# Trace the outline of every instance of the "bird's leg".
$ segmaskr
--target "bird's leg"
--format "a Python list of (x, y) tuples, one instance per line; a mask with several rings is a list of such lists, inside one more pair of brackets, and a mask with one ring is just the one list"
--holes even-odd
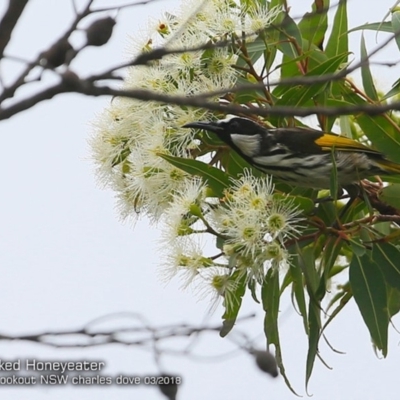
[(371, 182), (367, 180), (362, 180), (362, 187), (365, 199), (365, 201), (382, 215), (400, 215), (400, 208), (397, 208), (385, 203), (380, 197), (380, 194), (383, 187), (382, 183), (378, 181), (378, 183)]

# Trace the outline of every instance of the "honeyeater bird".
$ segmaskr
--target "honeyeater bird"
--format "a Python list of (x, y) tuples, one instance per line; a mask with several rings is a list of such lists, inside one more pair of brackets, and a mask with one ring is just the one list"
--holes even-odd
[(400, 165), (386, 159), (383, 154), (349, 138), (308, 128), (298, 127), (270, 128), (262, 125), (250, 119), (229, 114), (225, 119), (214, 121), (200, 121), (188, 123), (183, 127), (206, 130), (214, 133), (224, 142), (233, 149), (252, 166), (283, 181), (292, 185), (320, 189), (326, 189), (330, 188), (332, 170), (334, 167), (333, 156), (337, 173), (337, 183), (340, 188), (346, 188), (358, 182), (362, 179), (376, 175), (387, 175), (400, 174)]

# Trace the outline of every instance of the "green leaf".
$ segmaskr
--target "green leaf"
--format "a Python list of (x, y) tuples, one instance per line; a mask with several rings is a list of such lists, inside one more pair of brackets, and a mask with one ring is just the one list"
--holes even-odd
[(231, 291), (229, 296), (226, 296), (223, 304), (225, 308), (225, 312), (222, 317), (223, 321), (223, 325), (220, 331), (220, 336), (224, 337), (230, 332), (234, 325), (236, 321), (242, 302), (242, 300), (246, 290), (246, 282), (247, 274), (240, 271), (235, 271), (228, 279), (235, 283), (233, 284), (234, 290)]
[[(360, 127), (376, 148), (388, 157), (394, 161), (400, 162), (400, 133), (399, 128), (395, 122), (391, 120), (389, 116), (383, 115), (370, 116), (364, 113), (358, 113), (355, 118)], [(362, 98), (343, 87), (343, 92), (344, 100), (352, 104), (368, 104)]]
[(265, 174), (258, 170), (254, 168), (245, 160), (240, 156), (233, 150), (224, 151), (222, 155), (220, 160), (221, 164), (227, 173), (231, 176), (236, 178), (243, 174), (244, 169), (250, 170), (254, 176), (259, 177), (265, 177)]
[(386, 358), (387, 352), (388, 331), (389, 317), (387, 307), (387, 298), (386, 285), (381, 272), (374, 261), (366, 254), (361, 257), (354, 255), (350, 266), (349, 276), (353, 295), (366, 325), (369, 331), (373, 341), (377, 348), (381, 350), (383, 354)]
[(114, 167), (119, 164), (125, 161), (127, 158), (131, 153), (131, 149), (127, 146), (128, 147), (125, 147), (116, 155), (112, 161), (111, 166)]
[[(276, 105), (281, 105), (302, 106), (308, 103), (312, 105), (312, 100), (317, 94), (325, 89), (329, 82), (323, 82), (321, 83), (316, 83), (307, 85), (295, 86), (288, 90), (276, 103)], [(339, 67), (347, 57), (347, 54), (340, 54), (329, 59), (305, 74), (305, 77), (329, 75), (337, 71)]]
[(384, 277), (387, 284), (388, 285), (397, 289), (400, 290), (400, 251), (397, 247), (390, 243), (375, 243), (372, 253), (372, 257), (379, 269), (382, 273)]
[[(290, 78), (296, 76), (302, 76), (306, 72), (315, 68), (319, 65), (328, 60), (328, 57), (318, 48), (314, 45), (311, 45), (311, 49), (309, 49), (308, 42), (307, 40), (303, 40), (303, 52), (298, 56), (294, 58), (283, 53), (282, 62), (279, 67), (281, 74), (281, 78)], [(300, 64), (307, 65), (307, 71), (305, 71), (299, 67), (300, 61), (304, 61)], [(285, 87), (289, 85), (282, 84), (281, 87)]]
[(272, 67), (276, 57), (277, 51), (277, 49), (275, 45), (270, 45), (265, 49), (264, 54), (264, 61), (267, 74), (268, 73), (269, 73)]
[(391, 97), (398, 95), (400, 92), (400, 79), (393, 83), (393, 84), (391, 89), (383, 96), (382, 100), (385, 100)]
[[(393, 183), (400, 184), (400, 175), (387, 175), (389, 176), (384, 176), (382, 177), (384, 181)], [(398, 206), (398, 204), (396, 208), (400, 208)]]
[(216, 247), (221, 250), (222, 250), (224, 245), (225, 245), (225, 239), (221, 238), (222, 237), (218, 236), (216, 238)]
[(303, 213), (307, 214), (314, 210), (314, 203), (311, 199), (299, 196), (284, 195), (277, 193), (273, 194), (273, 198), (279, 201), (284, 203), (289, 206), (294, 206), (303, 211)]
[(296, 300), (297, 306), (298, 306), (298, 310), (301, 315), (303, 319), (303, 323), (306, 334), (308, 335), (309, 331), (307, 311), (305, 298), (303, 276), (300, 267), (295, 264), (295, 260), (298, 258), (294, 258), (293, 262), (290, 264), (289, 271), (291, 275), (293, 283), (292, 284), (292, 291)]
[[(322, 106), (335, 108), (336, 107), (351, 106), (351, 103), (345, 102), (345, 101), (334, 98), (328, 97), (323, 105)], [(330, 132), (335, 122), (338, 117), (336, 116), (327, 116), (326, 119), (325, 128), (327, 132)], [(336, 92), (340, 92), (340, 88), (341, 86), (339, 82), (332, 82), (331, 85), (331, 90), (332, 94), (330, 95), (335, 96)], [(341, 97), (341, 93), (339, 96)]]
[(327, 13), (329, 9), (329, 0), (317, 0), (313, 2), (312, 8), (312, 12), (310, 13), (307, 12), (299, 23), (298, 26), (303, 38), (307, 40), (310, 45), (313, 44), (321, 48), (327, 28), (328, 24), (327, 17)]
[(262, 299), (263, 308), (266, 313), (265, 317), (264, 326), (267, 339), (269, 344), (272, 343), (276, 345), (279, 341), (278, 321), (279, 309), (280, 292), (279, 287), (279, 274), (277, 270), (270, 268), (264, 280), (261, 293)]
[(362, 79), (364, 90), (368, 97), (372, 100), (377, 101), (378, 99), (378, 95), (374, 84), (372, 75), (369, 66), (368, 54), (366, 49), (364, 35), (361, 35), (361, 47), (360, 51), (361, 57), (364, 61), (361, 67), (361, 71)]
[(288, 270), (285, 275), (282, 281), (282, 282), (280, 290), (280, 295), (282, 295), (282, 294), (289, 285), (293, 282), (292, 277), (290, 271), (291, 270)]
[(308, 383), (311, 376), (314, 364), (315, 358), (318, 353), (318, 344), (320, 336), (321, 326), (321, 320), (320, 316), (321, 308), (320, 304), (310, 299), (309, 306), (309, 326), (308, 345), (308, 349), (306, 365), (306, 388), (308, 385)]
[(317, 272), (315, 261), (316, 256), (314, 252), (316, 248), (315, 244), (305, 247), (301, 248), (296, 241), (296, 253), (298, 253), (294, 255), (294, 259), (296, 256), (296, 263), (300, 268), (303, 274), (305, 281), (307, 290), (310, 298), (315, 298), (315, 293), (319, 285), (320, 278)]
[(302, 38), (301, 33), (297, 25), (293, 19), (292, 19), (287, 13), (280, 26), (280, 31), (279, 42), (278, 47), (281, 52), (291, 58), (295, 58), (301, 55), (302, 45)]
[[(255, 98), (260, 97), (261, 99), (264, 95), (263, 91), (258, 87), (256, 88), (257, 87), (238, 91), (234, 96), (234, 102), (240, 104), (245, 104), (251, 102), (253, 102)], [(246, 85), (250, 83), (249, 80), (246, 79), (240, 76), (238, 77), (237, 84), (238, 86), (242, 85)]]
[(321, 280), (317, 291), (316, 292), (316, 296), (318, 300), (322, 300), (326, 293), (326, 288), (328, 280), (331, 278), (331, 271), (341, 251), (343, 245), (343, 241), (337, 238), (332, 237), (328, 237), (325, 244), (322, 259), (323, 278)]
[(323, 202), (318, 205), (316, 216), (321, 219), (326, 224), (324, 225), (329, 226), (336, 221), (337, 217), (338, 211), (334, 204), (331, 202)]
[[(299, 62), (311, 57), (312, 52), (308, 51), (294, 58), (290, 57), (286, 55), (283, 55), (281, 64), (277, 66), (280, 70), (281, 74), (281, 78), (291, 78), (295, 76), (300, 76), (302, 75), (300, 71), (298, 66)], [(281, 97), (285, 91), (287, 91), (290, 87), (290, 85), (280, 84), (273, 90), (273, 94), (277, 97)], [(327, 58), (325, 56), (324, 62)]]
[(391, 22), (379, 22), (375, 23), (369, 23), (361, 25), (350, 30), (347, 32), (349, 33), (361, 30), (370, 30), (374, 31), (383, 32), (393, 33), (393, 29), (392, 24)]
[(192, 175), (200, 176), (205, 182), (213, 191), (216, 196), (222, 197), (225, 189), (230, 186), (230, 180), (229, 175), (215, 167), (209, 165), (197, 160), (176, 157), (164, 154), (159, 154), (160, 158), (161, 157), (176, 167)]
[[(246, 50), (251, 63), (252, 64), (254, 65), (260, 58), (264, 53), (266, 49), (266, 45), (262, 35), (260, 35), (252, 42), (246, 42), (245, 47), (246, 45)], [(236, 63), (236, 65), (240, 67), (244, 67), (248, 66), (248, 65), (247, 61), (240, 57), (239, 57)]]
[(332, 169), (330, 175), (330, 187), (329, 185), (331, 195), (335, 202), (337, 200), (338, 196), (338, 188), (339, 190), (338, 182), (337, 169), (334, 149), (333, 147), (331, 151), (331, 155)]
[(396, 33), (395, 37), (396, 43), (399, 49), (400, 49), (400, 11), (397, 11), (392, 13), (392, 18), (391, 22), (394, 34), (395, 33)]
[(390, 234), (391, 232), (391, 222), (389, 221), (382, 221), (384, 222), (379, 222), (374, 225), (374, 227), (377, 232), (382, 234), (382, 236), (385, 236)]
[(394, 161), (400, 162), (400, 136), (398, 127), (391, 122), (389, 117), (379, 115), (377, 116), (371, 116), (361, 113), (356, 116), (356, 120), (363, 131), (377, 149)]
[[(340, 0), (334, 19), (333, 24), (332, 31), (327, 44), (325, 52), (329, 58), (331, 58), (340, 54), (348, 53), (348, 37), (347, 30), (348, 32), (347, 11), (347, 0)], [(346, 59), (347, 62), (347, 56)]]
[(328, 308), (332, 306), (336, 301), (340, 299), (340, 301), (338, 305), (333, 311), (329, 313), (329, 317), (326, 321), (324, 325), (321, 330), (321, 334), (332, 321), (342, 310), (353, 296), (351, 292), (347, 291), (343, 291), (339, 293), (335, 296), (335, 298), (330, 303)]
[[(319, 48), (314, 45), (311, 45), (311, 51), (308, 51), (307, 56), (308, 54), (307, 61), (308, 65), (307, 66), (307, 72), (308, 72), (314, 69), (329, 59), (326, 54), (319, 49)], [(304, 48), (307, 45), (307, 41), (303, 39), (303, 44)]]
[(358, 256), (362, 256), (366, 253), (366, 249), (364, 244), (362, 243), (362, 239), (359, 237), (354, 237), (349, 240), (350, 248), (351, 246), (351, 251)]
[[(215, 146), (224, 146), (224, 142), (220, 139), (219, 139), (217, 135), (209, 132), (207, 131), (201, 130), (196, 133), (196, 139), (199, 139), (203, 145), (204, 144), (206, 147), (210, 147), (212, 148)], [(207, 149), (208, 153), (211, 150)]]
[(251, 295), (254, 301), (259, 304), (260, 302), (258, 299), (256, 289), (257, 291), (257, 281), (254, 279), (250, 279), (248, 283), (248, 287), (251, 292)]
[(292, 196), (296, 196), (305, 197), (311, 199), (316, 199), (318, 194), (318, 190), (310, 188), (298, 187), (292, 187), (290, 193), (288, 193)]
[(283, 6), (285, 5), (286, 0), (272, 0), (270, 1), (270, 5), (269, 9), (271, 10), (272, 8), (280, 5)]
[(346, 136), (344, 137), (352, 138), (351, 125), (350, 120), (350, 116), (346, 115), (341, 115), (339, 118), (339, 123), (341, 135)]
[(400, 185), (398, 184), (393, 184), (383, 188), (380, 195), (379, 196), (380, 200), (381, 200), (387, 204), (390, 205), (395, 208), (400, 209)]
[(272, 266), (268, 271), (266, 275), (261, 289), (261, 293), (263, 308), (265, 312), (264, 325), (264, 330), (267, 340), (268, 346), (272, 344), (275, 346), (275, 358), (281, 374), (284, 378), (286, 384), (293, 393), (296, 394), (291, 386), (286, 374), (283, 362), (279, 336), (278, 322), (280, 297), (279, 280), (279, 272), (277, 266)]
[(389, 316), (391, 317), (397, 314), (400, 310), (400, 291), (397, 289), (392, 287), (388, 287), (388, 308)]

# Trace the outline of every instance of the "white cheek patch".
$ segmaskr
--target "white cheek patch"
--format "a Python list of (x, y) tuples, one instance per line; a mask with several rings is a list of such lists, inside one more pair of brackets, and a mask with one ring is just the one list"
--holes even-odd
[(233, 143), (242, 151), (242, 153), (249, 157), (253, 157), (254, 155), (259, 154), (259, 139), (258, 135), (250, 135), (252, 136), (237, 134), (231, 134), (231, 138)]

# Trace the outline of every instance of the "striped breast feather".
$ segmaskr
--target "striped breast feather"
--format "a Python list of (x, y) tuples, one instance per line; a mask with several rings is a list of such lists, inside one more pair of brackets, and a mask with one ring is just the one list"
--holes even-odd
[(331, 158), (325, 154), (314, 154), (299, 156), (299, 154), (284, 152), (286, 153), (281, 153), (282, 148), (277, 148), (275, 152), (272, 150), (269, 154), (256, 157), (253, 157), (252, 161), (256, 167), (265, 171), (270, 170), (291, 170), (296, 168), (311, 169), (320, 167), (322, 165), (326, 165), (331, 164)]

